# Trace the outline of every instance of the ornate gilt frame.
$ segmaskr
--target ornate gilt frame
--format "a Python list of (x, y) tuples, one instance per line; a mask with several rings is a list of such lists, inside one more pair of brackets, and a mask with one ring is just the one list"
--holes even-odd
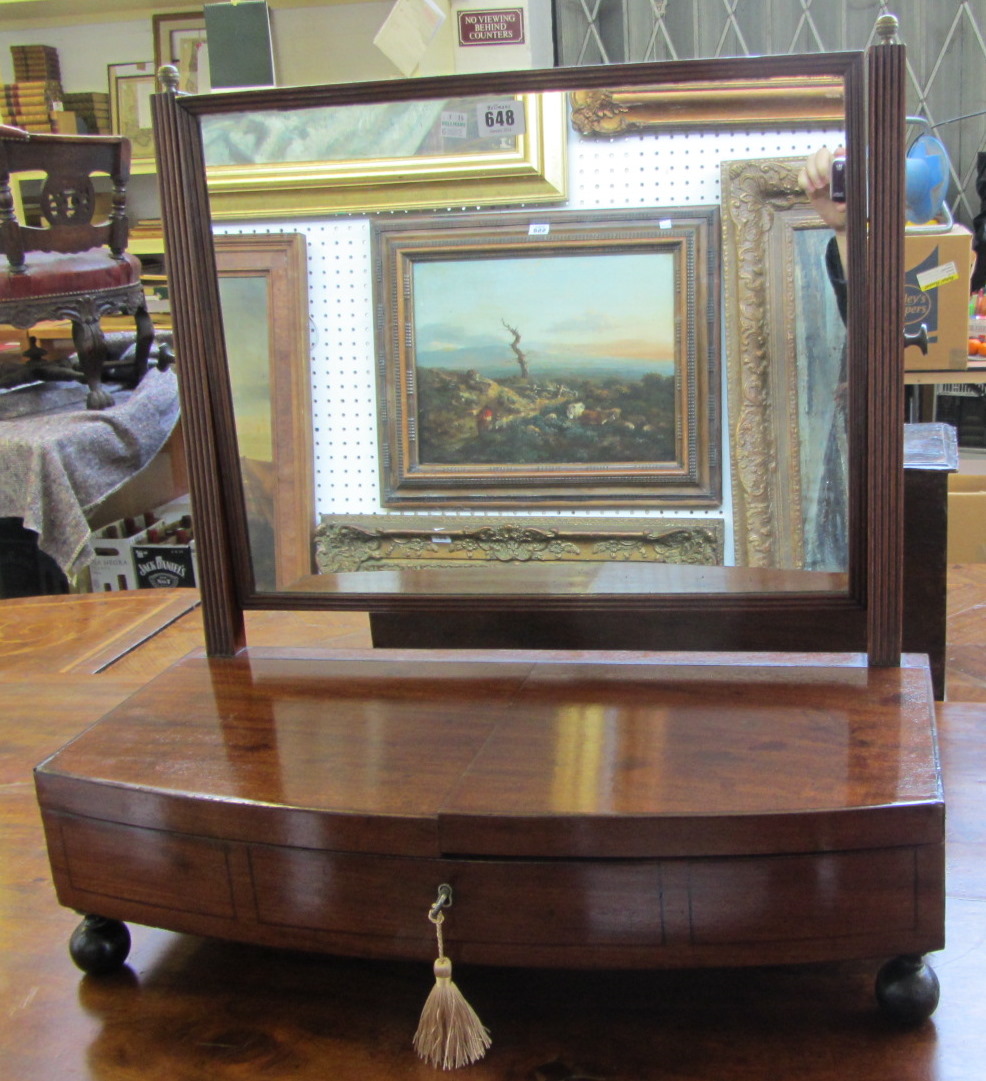
[(442, 519), (393, 515), (372, 515), (341, 518), (325, 516), (315, 533), (316, 561), (321, 574), (428, 567), (463, 567), (478, 561), (501, 563), (550, 562), (635, 562), (709, 566), (722, 564), (724, 523), (718, 518), (548, 518), (526, 517), (515, 520), (500, 518)]
[(678, 127), (690, 129), (714, 128), (806, 126), (837, 126), (845, 122), (843, 80), (826, 77), (807, 77), (802, 79), (758, 79), (724, 85), (716, 82), (683, 84), (659, 89), (624, 88), (574, 91), (571, 96), (573, 125), (582, 135), (613, 136), (659, 128)]
[[(799, 354), (797, 277), (792, 239), (796, 229), (825, 230), (824, 223), (814, 214), (797, 181), (802, 159), (756, 159), (722, 164), (723, 284), (728, 411), (728, 439), (731, 461), (735, 558), (738, 565), (765, 568), (804, 568), (806, 556), (806, 528), (810, 527), (805, 510), (807, 482), (796, 450), (800, 444), (799, 381), (804, 379), (805, 358)], [(816, 303), (835, 305), (834, 296), (819, 295)]]

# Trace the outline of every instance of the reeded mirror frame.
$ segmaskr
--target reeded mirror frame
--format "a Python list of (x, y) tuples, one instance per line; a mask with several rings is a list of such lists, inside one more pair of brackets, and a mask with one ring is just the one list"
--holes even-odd
[[(458, 76), (363, 84), (293, 87), (186, 97), (165, 93), (154, 97), (164, 227), (196, 529), (207, 648), (212, 655), (230, 655), (244, 644), (243, 609), (344, 609), (369, 612), (382, 629), (409, 620), (420, 629), (438, 617), (456, 644), (473, 644), (458, 636), (457, 628), (534, 617), (573, 627), (588, 622), (611, 647), (867, 651), (871, 665), (900, 662), (902, 425), (903, 47), (884, 42), (868, 52), (707, 60)], [(850, 431), (849, 571), (847, 592), (765, 592), (748, 582), (737, 592), (717, 573), (709, 592), (657, 594), (625, 577), (615, 589), (568, 572), (542, 592), (501, 589), (478, 595), (411, 571), (397, 590), (373, 580), (358, 588), (350, 581), (330, 591), (258, 593), (253, 587), (234, 424), (211, 230), (210, 201), (200, 127), (201, 118), (214, 114), (421, 99), (675, 85), (746, 80), (790, 80), (832, 78), (843, 80), (849, 167), (847, 176), (850, 296), (847, 339)], [(627, 639), (626, 627), (662, 630)], [(561, 634), (554, 644), (562, 647), (574, 641)]]

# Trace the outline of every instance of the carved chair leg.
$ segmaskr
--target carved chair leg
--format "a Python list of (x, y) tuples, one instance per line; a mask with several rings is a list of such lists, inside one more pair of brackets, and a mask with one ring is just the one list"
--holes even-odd
[(155, 330), (152, 320), (146, 309), (142, 308), (136, 311), (135, 316), (136, 329), (137, 333), (135, 347), (133, 386), (137, 385), (146, 373), (148, 365), (148, 359), (154, 342)]
[(72, 321), (73, 343), (78, 354), (85, 381), (89, 388), (86, 405), (90, 409), (103, 409), (111, 406), (115, 403), (112, 396), (102, 385), (102, 372), (107, 353), (105, 338), (99, 323), (99, 318)]

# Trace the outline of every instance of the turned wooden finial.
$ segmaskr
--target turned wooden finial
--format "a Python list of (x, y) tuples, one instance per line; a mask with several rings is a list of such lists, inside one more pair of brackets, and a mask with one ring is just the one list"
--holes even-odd
[(897, 38), (899, 22), (896, 16), (887, 12), (876, 20), (876, 31), (880, 44), (893, 44), (897, 43)]
[(177, 94), (179, 85), (179, 73), (177, 67), (170, 65), (163, 65), (158, 69), (157, 76), (159, 83), (165, 92)]

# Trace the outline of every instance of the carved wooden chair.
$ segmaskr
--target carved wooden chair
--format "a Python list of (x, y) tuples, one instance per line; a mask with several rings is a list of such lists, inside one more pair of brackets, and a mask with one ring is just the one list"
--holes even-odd
[[(113, 405), (113, 398), (101, 383), (107, 352), (100, 320), (106, 314), (134, 315), (136, 330), (135, 381), (144, 375), (154, 335), (140, 279), (141, 265), (137, 257), (127, 251), (126, 187), (130, 166), (130, 142), (123, 136), (34, 134), (0, 124), (0, 248), (7, 264), (0, 263), (0, 321), (25, 330), (44, 320), (69, 320), (82, 371), (82, 380), (88, 385), (87, 408), (100, 409)], [(34, 171), (45, 173), (41, 196), (42, 226), (30, 226), (17, 219), (10, 183), (12, 173)], [(95, 198), (91, 175), (108, 174), (113, 185), (112, 206), (108, 220), (94, 224)]]

